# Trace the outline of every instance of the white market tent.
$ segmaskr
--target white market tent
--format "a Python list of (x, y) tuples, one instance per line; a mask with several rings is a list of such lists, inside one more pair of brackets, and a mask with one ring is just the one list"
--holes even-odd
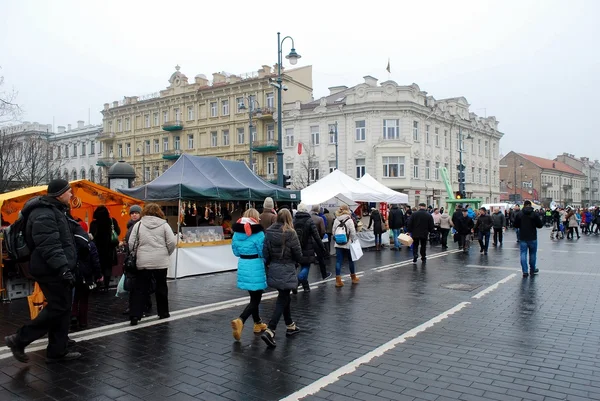
[(373, 177), (367, 173), (357, 181), (368, 187), (381, 192), (385, 193), (391, 197), (387, 202), (393, 204), (408, 204), (408, 195), (391, 189), (383, 184), (379, 182)]
[(399, 195), (406, 197), (404, 198), (374, 189), (359, 182), (338, 170), (334, 170), (333, 172), (311, 185), (301, 191), (301, 199), (303, 203), (310, 205), (321, 204), (333, 199), (337, 199), (348, 204), (349, 201), (364, 202), (406, 203), (409, 198), (405, 195), (392, 191)]

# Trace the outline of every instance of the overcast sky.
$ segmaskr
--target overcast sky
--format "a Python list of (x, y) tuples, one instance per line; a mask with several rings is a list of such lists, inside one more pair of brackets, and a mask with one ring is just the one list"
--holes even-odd
[[(231, 0), (226, 2), (133, 0), (76, 1), (62, 0), (1, 0), (0, 5), (0, 64), (6, 83), (19, 91), (18, 100), (25, 109), (24, 120), (59, 125), (76, 124), (76, 120), (87, 120), (91, 109), (91, 123), (100, 123), (102, 104), (133, 95), (142, 95), (164, 89), (176, 63), (191, 80), (200, 72), (210, 77), (213, 72), (245, 73), (257, 70), (263, 64), (274, 65), (277, 55), (277, 30), (294, 38), (296, 50), (302, 57), (298, 65), (313, 65), (314, 98), (326, 95), (330, 86), (357, 85), (366, 74), (387, 81), (386, 64), (391, 59), (391, 79), (402, 85), (417, 84), (435, 98), (465, 96), (475, 114), (496, 116), (505, 135), (500, 146), (504, 154), (512, 150), (550, 158), (565, 151), (594, 159), (600, 158), (596, 97), (600, 89), (600, 0), (551, 1), (545, 0), (462, 1), (432, 0), (422, 2), (401, 0), (272, 2)], [(285, 42), (284, 51), (289, 53), (290, 43)]]

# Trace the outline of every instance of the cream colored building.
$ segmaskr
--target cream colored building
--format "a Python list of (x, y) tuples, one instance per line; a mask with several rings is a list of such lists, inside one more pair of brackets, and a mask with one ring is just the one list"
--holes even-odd
[[(151, 95), (126, 97), (120, 102), (105, 103), (103, 112), (103, 133), (97, 137), (104, 149), (104, 158), (99, 159), (98, 165), (106, 168), (121, 159), (133, 165), (138, 177), (136, 184), (150, 181), (160, 175), (183, 153), (248, 161), (250, 150), (249, 135), (253, 136), (253, 169), (267, 180), (276, 180), (276, 153), (277, 149), (276, 120), (277, 90), (269, 82), (276, 77), (276, 71), (269, 66), (264, 66), (255, 73), (242, 76), (224, 73), (214, 73), (211, 82), (202, 74), (196, 75), (191, 84), (178, 66), (169, 79), (167, 88)], [(283, 81), (287, 88), (282, 97), (283, 102), (307, 102), (312, 100), (312, 65), (283, 71)], [(249, 111), (251, 107), (260, 109), (262, 113), (254, 116), (252, 134), (249, 127)]]
[[(302, 188), (336, 169), (336, 153), (335, 122), (338, 133), (337, 159), (340, 170), (357, 179), (367, 172), (383, 184), (391, 188), (409, 194), (409, 204), (424, 202), (433, 205), (443, 205), (447, 194), (439, 172), (439, 167), (446, 167), (452, 180), (453, 191), (458, 190), (458, 170), (459, 160), (458, 141), (459, 131), (463, 136), (463, 163), (466, 167), (466, 190), (468, 197), (481, 197), (487, 202), (497, 202), (499, 198), (499, 142), (503, 135), (498, 129), (498, 121), (492, 116), (484, 118), (470, 112), (467, 100), (463, 97), (437, 100), (420, 89), (418, 85), (402, 86), (393, 81), (378, 82), (376, 78), (367, 75), (362, 83), (351, 88), (343, 86), (331, 87), (329, 96), (307, 103), (284, 104), (283, 127), (284, 159), (286, 174), (292, 175), (295, 186)], [(298, 151), (298, 142), (302, 142), (302, 155)]]

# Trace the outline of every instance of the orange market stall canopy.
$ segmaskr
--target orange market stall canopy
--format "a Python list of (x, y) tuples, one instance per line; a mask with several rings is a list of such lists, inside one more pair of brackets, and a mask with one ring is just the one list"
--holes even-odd
[[(103, 205), (107, 207), (111, 216), (116, 219), (121, 229), (121, 238), (125, 237), (126, 225), (129, 219), (129, 207), (133, 205), (138, 205), (143, 206), (144, 202), (115, 191), (87, 180), (77, 180), (70, 182), (73, 192), (73, 197), (71, 200), (71, 213), (74, 217), (79, 218), (89, 224), (93, 219), (93, 212), (98, 206)], [(2, 194), (0, 194), (0, 207), (3, 223), (8, 224), (13, 223), (17, 218), (20, 211), (26, 202), (33, 197), (47, 194), (47, 186), (40, 186), (27, 188)]]

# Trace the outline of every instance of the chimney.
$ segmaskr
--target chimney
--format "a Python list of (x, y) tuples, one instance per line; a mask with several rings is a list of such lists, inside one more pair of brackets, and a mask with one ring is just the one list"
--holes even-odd
[(108, 103), (104, 103), (104, 110), (108, 110), (110, 106), (110, 104)]
[(77, 128), (80, 129), (84, 128), (84, 121), (80, 120), (78, 120), (77, 123)]
[(241, 81), (242, 80), (241, 77), (240, 77), (236, 75), (231, 75), (229, 78), (229, 83), (236, 83)]
[(59, 135), (60, 133), (64, 133), (65, 131), (65, 127), (63, 126), (58, 126), (57, 129), (58, 127), (58, 131)]
[(226, 82), (225, 77), (225, 75), (221, 73), (213, 73), (213, 85)]
[(119, 102), (117, 101), (113, 101), (113, 107), (118, 107), (119, 106)]
[(343, 91), (349, 88), (346, 86), (333, 86), (335, 87), (330, 87), (328, 88), (330, 92), (330, 96)]
[(71, 131), (71, 124), (68, 124), (68, 130), (66, 131)]
[(364, 76), (365, 83), (370, 86), (375, 87), (377, 86), (378, 79), (375, 78), (371, 76)]
[(208, 85), (208, 81), (204, 75), (202, 74), (197, 74), (195, 78), (195, 84), (196, 84), (200, 86), (206, 86)]

